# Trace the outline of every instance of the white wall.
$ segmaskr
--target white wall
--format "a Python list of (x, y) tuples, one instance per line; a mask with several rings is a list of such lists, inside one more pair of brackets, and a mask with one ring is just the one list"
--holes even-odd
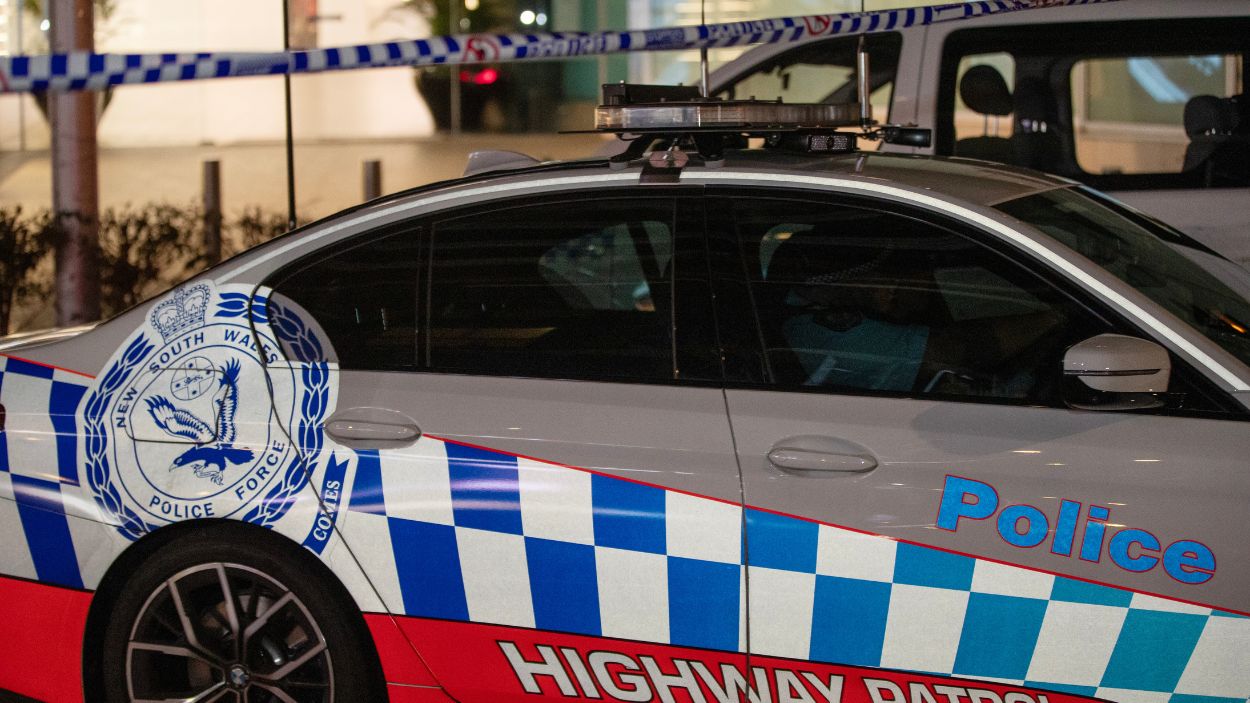
[[(406, 66), (397, 68), (353, 70), (298, 77), (293, 81), (294, 125), (296, 138), (319, 140), (424, 136), (433, 133), (433, 122), (428, 110), (415, 89), (415, 72)], [(341, 15), (341, 20), (327, 20), (319, 23), (319, 45), (327, 47), (428, 36), (428, 24), (413, 13), (391, 11), (398, 3), (394, 0), (319, 0), (318, 13), (323, 16)]]
[[(0, 150), (16, 150), (23, 146), (29, 149), (47, 149), (50, 137), (45, 121), (31, 97), (27, 95), (0, 95)], [(3, 0), (0, 9), (7, 19), (3, 28), (6, 52), (16, 53), (20, 38), (28, 53), (35, 51), (43, 52), (45, 45), (38, 33), (38, 19), (27, 17), (20, 11), (21, 3), (17, 0)]]
[[(146, 147), (278, 141), (284, 138), (283, 83), (281, 77), (258, 77), (117, 87), (100, 121), (98, 136), (101, 147)], [(281, 3), (277, 0), (119, 0), (116, 14), (100, 29), (97, 50), (110, 52), (263, 51), (282, 49)], [(414, 88), (413, 71), (404, 67), (327, 73), (296, 77), (293, 82), (293, 120), (296, 138), (310, 140), (415, 137), (433, 133), (431, 116)], [(389, 12), (396, 0), (320, 0), (318, 13), (333, 18), (319, 24), (319, 45), (325, 47), (425, 36), (429, 32), (424, 20), (410, 13)], [(18, 96), (0, 97), (0, 149), (16, 149), (18, 142)], [(33, 102), (26, 98), (26, 148), (47, 148), (47, 125)]]
[[(281, 79), (271, 78), (247, 78), (117, 87), (113, 92), (111, 101), (101, 119), (98, 135), (100, 147), (156, 146), (270, 140), (283, 138)], [(102, 31), (97, 50), (115, 52), (210, 51), (261, 51), (281, 49), (282, 24), (280, 3), (249, 0), (221, 0), (212, 3), (199, 0), (120, 0), (117, 11)]]

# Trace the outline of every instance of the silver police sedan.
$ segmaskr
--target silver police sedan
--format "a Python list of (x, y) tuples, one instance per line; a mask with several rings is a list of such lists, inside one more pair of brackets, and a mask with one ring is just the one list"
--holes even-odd
[(50, 701), (524, 701), (534, 699), (892, 703), (1211, 703), (1250, 699), (1250, 275), (1197, 243), (1079, 184), (979, 162), (880, 154), (817, 155), (748, 148), (709, 161), (675, 151), (614, 166), (602, 160), (503, 168), (369, 203), (263, 245), (91, 330), (25, 337), (0, 348), (0, 623), (0, 687)]

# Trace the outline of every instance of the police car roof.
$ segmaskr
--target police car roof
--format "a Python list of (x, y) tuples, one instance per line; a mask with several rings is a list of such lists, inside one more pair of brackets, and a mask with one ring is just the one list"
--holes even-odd
[(799, 154), (760, 149), (727, 152), (726, 168), (767, 170), (862, 179), (920, 189), (978, 205), (990, 206), (1037, 192), (1073, 185), (1072, 181), (1021, 168), (972, 159), (872, 152), (861, 152), (830, 156)]
[[(981, 206), (989, 206), (1038, 192), (1074, 185), (1072, 181), (1021, 168), (972, 159), (873, 152), (857, 152), (837, 155), (797, 153), (771, 149), (730, 149), (725, 152), (724, 165), (716, 167), (704, 166), (696, 156), (682, 171), (699, 170), (714, 173), (719, 170), (750, 171), (859, 179), (907, 187)], [(423, 192), (490, 180), (525, 180), (538, 173), (553, 175), (565, 170), (584, 173), (588, 170), (608, 169), (608, 162), (602, 158), (559, 162), (551, 162), (531, 167), (504, 168), (418, 189)], [(630, 170), (640, 170), (647, 161), (643, 158), (628, 164)]]

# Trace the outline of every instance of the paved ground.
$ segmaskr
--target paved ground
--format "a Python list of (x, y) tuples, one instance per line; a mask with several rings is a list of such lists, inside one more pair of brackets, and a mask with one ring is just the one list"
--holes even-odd
[[(295, 152), (297, 208), (300, 219), (314, 220), (360, 202), (362, 195), (362, 162), (373, 159), (382, 161), (384, 194), (461, 175), (469, 152), (481, 149), (503, 149), (523, 152), (540, 159), (572, 158), (591, 154), (605, 139), (598, 135), (459, 134), (404, 141), (355, 141), (336, 143), (297, 143)], [(286, 212), (285, 156), (282, 143), (250, 145), (101, 150), (99, 160), (101, 206), (105, 207), (153, 202), (190, 203), (200, 200), (202, 161), (215, 158), (221, 162), (224, 208), (230, 213), (252, 205), (278, 212)], [(0, 152), (0, 207), (20, 204), (25, 208), (49, 207), (51, 196), (50, 160), (46, 152)]]

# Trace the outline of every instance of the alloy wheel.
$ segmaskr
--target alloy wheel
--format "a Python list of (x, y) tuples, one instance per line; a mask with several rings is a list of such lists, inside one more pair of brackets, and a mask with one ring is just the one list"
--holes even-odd
[(303, 602), (286, 586), (256, 569), (237, 564), (216, 562), (189, 567), (160, 584), (140, 609), (127, 643), (126, 672), (129, 698), (136, 703), (183, 701), (194, 703), (332, 703), (334, 690), (333, 669), (326, 638)]

